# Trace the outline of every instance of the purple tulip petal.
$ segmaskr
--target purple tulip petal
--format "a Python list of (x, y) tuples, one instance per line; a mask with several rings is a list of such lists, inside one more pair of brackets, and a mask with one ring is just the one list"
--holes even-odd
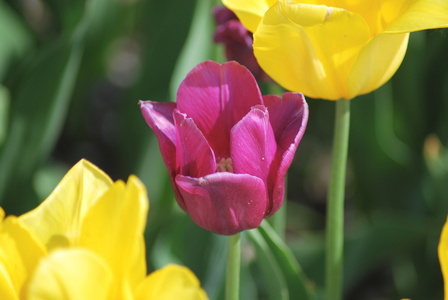
[(256, 106), (239, 122), (235, 125), (231, 132), (230, 148), (234, 172), (238, 174), (249, 174), (262, 179), (265, 184), (265, 188), (269, 194), (272, 192), (268, 190), (267, 181), (270, 167), (275, 155), (277, 148), (274, 135), (273, 130), (269, 121), (269, 114), (267, 110), (264, 106)]
[(196, 125), (206, 138), (214, 152), (216, 157), (230, 157), (229, 153), (230, 129), (249, 112), (251, 107), (256, 105), (263, 104), (261, 94), (255, 79), (252, 75), (246, 68), (235, 62), (224, 63), (222, 66), (212, 61), (207, 61), (198, 65), (189, 73), (181, 84), (178, 91), (177, 98), (177, 108), (194, 120)]
[(248, 68), (255, 78), (261, 79), (265, 74), (259, 65), (254, 55), (253, 48), (253, 40), (252, 35), (242, 24), (239, 20), (231, 20), (222, 24), (217, 27), (214, 36), (214, 41), (217, 43), (223, 43), (225, 46), (226, 59), (230, 61), (235, 60)]
[(164, 161), (167, 167), (174, 193), (177, 200), (182, 209), (185, 210), (182, 198), (175, 183), (176, 169), (176, 133), (173, 116), (173, 112), (176, 107), (176, 103), (172, 102), (168, 103), (163, 103), (148, 101), (140, 101), (139, 103), (144, 119), (156, 135), (159, 143), (159, 147)]
[(238, 20), (237, 16), (229, 9), (223, 6), (214, 6), (212, 10), (212, 14), (213, 14), (216, 25), (219, 25), (224, 23), (230, 20)]
[(265, 214), (265, 209), (268, 202), (264, 183), (261, 179), (247, 174), (235, 174), (227, 172), (221, 172), (199, 178), (195, 178), (179, 175), (176, 178), (176, 182), (184, 200), (188, 213), (196, 224), (203, 228), (218, 234), (227, 235), (232, 235), (247, 229), (252, 229), (260, 226)]
[(231, 20), (217, 27), (214, 36), (214, 41), (226, 44), (226, 46), (231, 46), (238, 47), (241, 49), (245, 49), (245, 51), (252, 51), (253, 56), (253, 47), (252, 49), (253, 40), (250, 34), (246, 28), (237, 20)]
[(176, 150), (177, 173), (187, 176), (196, 177), (201, 177), (216, 172), (216, 161), (213, 153), (207, 141), (203, 135), (199, 130), (192, 119), (186, 117), (186, 115), (181, 113), (176, 109), (174, 113), (176, 132), (177, 130)]
[(270, 95), (264, 97), (264, 102), (270, 114), (270, 122), (272, 126), (277, 144), (277, 150), (276, 157), (272, 165), (269, 177), (268, 184), (273, 186), (271, 199), (273, 199), (272, 203), (272, 207), (267, 213), (267, 217), (276, 212), (282, 205), (284, 196), (285, 176), (289, 167), (291, 164), (298, 145), (301, 140), (306, 128), (309, 113), (307, 104), (302, 94), (298, 93), (284, 93), (281, 100), (278, 96)]
[(176, 133), (173, 116), (173, 112), (176, 107), (176, 103), (172, 102), (168, 103), (163, 103), (148, 101), (140, 101), (139, 103), (141, 110), (146, 122), (156, 135), (159, 143), (159, 147), (164, 161), (167, 167), (174, 193), (177, 200), (182, 209), (185, 210), (182, 198), (175, 183), (176, 169)]
[(170, 174), (175, 174), (176, 162), (176, 151), (175, 147), (176, 141), (176, 134), (173, 117), (173, 112), (176, 107), (176, 103), (161, 103), (149, 101), (139, 101), (141, 111), (147, 123), (156, 135), (159, 142), (159, 145), (162, 156)]

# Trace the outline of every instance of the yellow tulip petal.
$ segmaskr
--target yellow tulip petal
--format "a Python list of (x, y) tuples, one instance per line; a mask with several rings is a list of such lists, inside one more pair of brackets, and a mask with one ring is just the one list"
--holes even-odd
[(206, 300), (208, 298), (205, 292), (200, 286), (200, 282), (192, 272), (188, 268), (176, 265), (168, 265), (163, 268), (152, 273), (144, 280), (138, 288), (136, 294), (136, 300), (169, 300), (173, 299), (180, 300)]
[(371, 36), (374, 36), (384, 31), (384, 29), (397, 19), (400, 14), (407, 9), (411, 1), (407, 0), (377, 0), (373, 1), (357, 0), (304, 0), (294, 0), (297, 2), (335, 7), (344, 9), (351, 12), (358, 14), (363, 17), (363, 18), (369, 26), (371, 31)]
[(0, 299), (18, 300), (19, 298), (19, 293), (11, 280), (9, 272), (4, 265), (0, 261)]
[(361, 16), (341, 9), (283, 1), (279, 1), (268, 10), (259, 25), (254, 37), (254, 52), (260, 65), (268, 75), (288, 90), (301, 92), (310, 97), (334, 100), (342, 98), (348, 98), (347, 81), (350, 70), (361, 48), (370, 38), (370, 29)]
[(372, 36), (385, 32), (390, 33), (402, 33), (416, 31), (433, 28), (441, 28), (448, 27), (448, 1), (444, 0), (377, 0), (373, 1), (357, 0), (293, 0), (293, 2), (297, 2), (310, 4), (323, 5), (341, 8), (361, 15), (368, 24), (371, 29)]
[(38, 207), (32, 211), (21, 216), (20, 220), (29, 227), (42, 243), (46, 245), (49, 249), (76, 244), (78, 238), (81, 221), (91, 205), (107, 190), (112, 183), (110, 178), (98, 168), (86, 160), (81, 160), (67, 173), (49, 197)]
[(409, 37), (409, 33), (393, 34), (394, 35), (381, 34), (372, 39), (367, 45), (362, 48), (350, 72), (348, 79), (348, 100), (358, 95), (365, 94), (374, 90), (381, 86), (391, 78), (400, 65), (405, 55)]
[(41, 260), (31, 280), (28, 290), (28, 300), (104, 300), (109, 298), (112, 279), (112, 274), (105, 263), (102, 260), (86, 250), (78, 249), (73, 250), (58, 250), (54, 251), (48, 256)]
[(16, 217), (10, 216), (0, 224), (0, 299), (12, 299), (11, 295), (18, 296), (41, 257), (43, 257), (45, 252), (42, 246), (38, 242), (22, 224), (18, 222)]
[(118, 280), (126, 286), (117, 287), (127, 293), (127, 289), (135, 289), (138, 283), (146, 277), (146, 267), (143, 234), (145, 229), (148, 206), (147, 192), (143, 184), (134, 176), (131, 175), (126, 185), (121, 181), (117, 181), (113, 185), (90, 209), (85, 217), (80, 238), (80, 245), (90, 249), (105, 259)]
[(445, 294), (444, 300), (448, 300), (448, 218), (447, 221), (444, 225), (442, 231), (438, 247), (438, 254), (441, 268), (444, 281), (444, 296)]
[(448, 27), (448, 0), (416, 0), (414, 1), (407, 1), (408, 3), (405, 8), (391, 25), (386, 28), (384, 32), (387, 33), (400, 33), (417, 31), (427, 29), (440, 28), (444, 28)]
[(259, 22), (264, 14), (271, 6), (275, 4), (276, 0), (243, 0), (245, 1), (237, 0), (222, 0), (223, 4), (228, 8), (234, 12), (242, 23), (249, 31), (254, 32), (257, 28)]

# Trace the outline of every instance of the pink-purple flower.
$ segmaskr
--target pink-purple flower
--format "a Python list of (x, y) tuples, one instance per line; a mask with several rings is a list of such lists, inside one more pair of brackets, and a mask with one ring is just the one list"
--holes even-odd
[(258, 80), (270, 80), (269, 76), (261, 69), (255, 57), (253, 50), (253, 37), (251, 32), (247, 30), (234, 13), (229, 9), (223, 6), (216, 6), (212, 10), (217, 27), (214, 34), (214, 42), (224, 44), (226, 57), (229, 61), (234, 60), (247, 67)]
[(255, 79), (245, 67), (235, 62), (229, 62), (222, 65), (208, 60), (196, 66), (186, 77), (178, 89), (177, 103), (161, 103), (149, 101), (140, 101), (141, 111), (146, 121), (158, 138), (160, 149), (170, 176), (176, 199), (181, 208), (189, 214), (194, 222), (201, 227), (218, 234), (229, 235), (260, 226), (263, 219), (275, 213), (282, 206), (285, 190), (285, 175), (293, 159), (296, 150), (305, 130), (308, 118), (308, 106), (302, 94), (298, 93), (284, 93), (282, 98), (274, 95), (262, 96)]

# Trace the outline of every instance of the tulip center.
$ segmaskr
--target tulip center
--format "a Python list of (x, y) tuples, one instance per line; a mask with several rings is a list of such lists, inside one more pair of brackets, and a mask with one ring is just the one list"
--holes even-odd
[(217, 167), (217, 172), (233, 172), (233, 167), (231, 158), (220, 158), (222, 159), (218, 159), (216, 169)]

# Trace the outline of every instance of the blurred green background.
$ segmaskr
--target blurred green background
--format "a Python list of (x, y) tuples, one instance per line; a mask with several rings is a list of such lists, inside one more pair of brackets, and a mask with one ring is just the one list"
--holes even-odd
[[(89, 1), (45, 0), (0, 1), (0, 202), (7, 214), (19, 215), (33, 208), (46, 198), (70, 167), (82, 158), (90, 160), (116, 180), (136, 173), (147, 186), (151, 206), (146, 230), (148, 267), (151, 271), (171, 261), (185, 265), (196, 273), (211, 299), (222, 299), (227, 240), (199, 228), (177, 207), (155, 137), (141, 115), (137, 100), (174, 101), (177, 87), (188, 71), (201, 61), (212, 59), (223, 62), (223, 49), (213, 44), (212, 36), (215, 26), (210, 12), (216, 1), (204, 0), (93, 0)], [(407, 55), (393, 79), (377, 91), (353, 100), (346, 199), (345, 299), (381, 300), (406, 298), (431, 300), (443, 298), (443, 283), (437, 256), (438, 239), (448, 211), (448, 46), (448, 30), (432, 30), (411, 34)], [(300, 294), (293, 279), (298, 277), (319, 300), (323, 291), (325, 203), (329, 174), (333, 128), (334, 102), (309, 99), (310, 115), (308, 126), (289, 172), (286, 244), (272, 238), (268, 227), (243, 234), (242, 299), (298, 299)], [(295, 258), (307, 276), (305, 280)], [(273, 89), (262, 84), (263, 91)]]

